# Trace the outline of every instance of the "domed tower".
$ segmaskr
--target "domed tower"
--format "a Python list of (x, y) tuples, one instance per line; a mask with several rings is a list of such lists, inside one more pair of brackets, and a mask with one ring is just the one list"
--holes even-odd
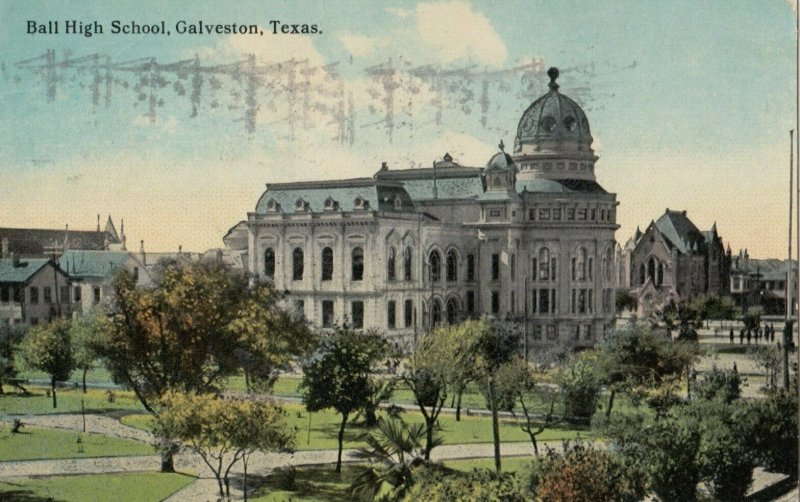
[(538, 179), (549, 179), (554, 180), (575, 179), (595, 181), (594, 164), (598, 159), (591, 147), (593, 139), (590, 132), (589, 123), (584, 112), (576, 102), (558, 91), (559, 86), (556, 82), (560, 71), (553, 67), (548, 70), (550, 91), (532, 103), (520, 119), (515, 140), (513, 159), (519, 171), (517, 178), (520, 182)]

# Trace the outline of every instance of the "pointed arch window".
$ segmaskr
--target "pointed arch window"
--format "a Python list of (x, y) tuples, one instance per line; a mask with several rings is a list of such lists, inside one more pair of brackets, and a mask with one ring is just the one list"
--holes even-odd
[(454, 250), (450, 250), (447, 254), (446, 263), (446, 279), (449, 283), (457, 280), (457, 258), (456, 254)]
[(432, 329), (440, 325), (442, 321), (442, 303), (438, 300), (434, 300), (432, 307)]
[(647, 267), (647, 276), (654, 285), (656, 284), (656, 260), (652, 257), (648, 260)]
[(302, 280), (304, 271), (304, 254), (301, 248), (298, 247), (293, 250), (292, 258), (293, 262), (293, 280)]
[(455, 299), (452, 298), (448, 300), (446, 308), (447, 321), (448, 325), (453, 325), (457, 324), (458, 320), (458, 305)]
[(364, 268), (364, 253), (362, 247), (354, 247), (351, 254), (352, 276), (352, 281), (359, 281), (363, 280)]
[(441, 278), (441, 256), (437, 250), (432, 250), (429, 256), (430, 280), (434, 282), (438, 282)]
[(273, 248), (269, 247), (264, 250), (264, 274), (266, 278), (271, 279), (274, 277), (275, 271), (275, 253)]
[(657, 271), (656, 284), (660, 287), (663, 283), (664, 271), (664, 267), (663, 263), (659, 263), (657, 267)]
[(321, 259), (322, 265), (322, 281), (328, 281), (332, 280), (334, 264), (333, 254), (333, 250), (329, 247), (325, 247), (322, 251)]
[(387, 279), (393, 282), (396, 278), (396, 256), (395, 249), (391, 246), (388, 251), (387, 262)]
[(410, 246), (405, 248), (404, 252), (403, 261), (404, 281), (412, 281), (412, 273), (413, 253)]
[(640, 284), (644, 285), (646, 278), (646, 274), (645, 265), (641, 263), (639, 273), (639, 280)]

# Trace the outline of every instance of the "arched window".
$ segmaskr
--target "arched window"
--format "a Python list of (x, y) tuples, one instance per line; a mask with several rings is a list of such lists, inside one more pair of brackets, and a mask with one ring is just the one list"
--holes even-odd
[(396, 258), (395, 249), (392, 247), (390, 247), (388, 252), (387, 263), (387, 276), (388, 280), (392, 281), (396, 279)]
[(413, 253), (411, 247), (406, 247), (404, 251), (403, 261), (404, 277), (404, 281), (412, 281), (412, 265)]
[(293, 257), (293, 280), (303, 280), (304, 264), (304, 254), (301, 248), (298, 247), (293, 250), (292, 259)]
[(448, 325), (453, 325), (457, 324), (458, 320), (458, 304), (454, 298), (450, 298), (447, 303), (446, 308), (447, 321)]
[(321, 279), (324, 281), (328, 281), (332, 280), (334, 262), (333, 261), (333, 250), (329, 247), (325, 247), (322, 251), (321, 259), (322, 265), (322, 275)]
[(434, 300), (432, 307), (432, 328), (434, 328), (441, 324), (442, 320), (442, 303), (438, 300)]
[(606, 253), (605, 264), (605, 272), (606, 280), (610, 282), (612, 280), (614, 264), (614, 254), (613, 249), (609, 248)]
[(540, 250), (539, 255), (539, 280), (550, 280), (550, 252), (548, 248), (545, 247)]
[(572, 272), (573, 280), (586, 280), (587, 276), (587, 254), (586, 249), (581, 247), (582, 248), (578, 248), (577, 253), (572, 262)]
[(441, 279), (441, 256), (437, 250), (432, 250), (429, 256), (430, 278), (431, 281), (436, 282)]
[(363, 280), (364, 268), (364, 253), (362, 247), (354, 247), (351, 254), (352, 268), (352, 281), (359, 281)]
[(588, 280), (593, 280), (593, 258), (589, 258), (588, 261)]
[(648, 261), (647, 268), (647, 276), (651, 281), (654, 284), (656, 284), (656, 264), (655, 259), (651, 257)]
[(657, 277), (656, 284), (659, 286), (663, 285), (664, 267), (663, 263), (659, 263), (657, 267)]
[(639, 281), (642, 285), (645, 283), (646, 277), (645, 265), (641, 263), (640, 267), (639, 276)]
[(447, 254), (446, 263), (446, 281), (457, 281), (457, 258), (456, 254), (454, 250), (450, 250)]
[(273, 248), (270, 247), (265, 249), (264, 254), (264, 274), (266, 278), (273, 279), (275, 272), (275, 254)]

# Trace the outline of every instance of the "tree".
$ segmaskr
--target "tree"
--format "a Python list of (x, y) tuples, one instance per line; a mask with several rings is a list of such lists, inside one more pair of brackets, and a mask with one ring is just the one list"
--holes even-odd
[(435, 463), (420, 468), (415, 477), (415, 482), (403, 500), (410, 502), (422, 500), (429, 502), (487, 502), (492, 501), (515, 502), (524, 502), (533, 500), (533, 493), (521, 478), (511, 473), (499, 473), (486, 469), (474, 469), (468, 473), (450, 471), (446, 468), (438, 467)]
[(646, 493), (642, 474), (636, 466), (629, 465), (620, 456), (608, 451), (595, 449), (579, 443), (566, 445), (563, 455), (551, 450), (535, 466), (532, 475), (532, 484), (538, 500), (546, 502), (596, 501), (638, 501), (643, 499)]
[(705, 372), (695, 387), (695, 394), (699, 399), (708, 400), (718, 400), (728, 405), (739, 398), (741, 393), (741, 379), (737, 372), (721, 370), (714, 366), (711, 371)]
[(775, 389), (777, 386), (777, 375), (782, 366), (782, 354), (780, 349), (773, 345), (758, 346), (753, 353), (753, 360), (765, 370), (765, 387), (768, 389)]
[(34, 327), (28, 331), (21, 345), (21, 355), (27, 366), (45, 372), (50, 376), (53, 408), (57, 408), (56, 382), (67, 380), (75, 367), (75, 363), (70, 336), (70, 324), (68, 320), (62, 319), (55, 319), (49, 324)]
[(759, 463), (769, 470), (795, 476), (798, 468), (797, 416), (798, 402), (796, 385), (789, 390), (777, 390), (768, 392), (766, 397), (754, 402), (751, 409), (753, 428), (748, 436), (752, 441), (752, 449), (756, 452)]
[(626, 310), (634, 312), (638, 309), (638, 300), (635, 295), (627, 291), (619, 289), (621, 290), (617, 290), (615, 306), (616, 306), (616, 312), (618, 316), (622, 314)]
[[(115, 382), (131, 389), (147, 410), (157, 415), (159, 400), (170, 391), (204, 393), (218, 393), (225, 379), (242, 369), (241, 352), (252, 353), (257, 360), (277, 364), (290, 356), (303, 353), (305, 338), (294, 344), (290, 333), (302, 332), (302, 327), (285, 323), (279, 312), (277, 295), (261, 288), (248, 290), (245, 279), (232, 274), (221, 264), (167, 262), (160, 265), (155, 278), (155, 287), (148, 289), (137, 287), (131, 274), (123, 271), (114, 280), (115, 299), (96, 337), (95, 349), (101, 357)], [(173, 449), (165, 439), (162, 450), (162, 471), (174, 470), (172, 459)]]
[(745, 329), (750, 330), (754, 330), (759, 328), (761, 322), (761, 318), (763, 311), (762, 307), (750, 307), (743, 315), (742, 319)]
[[(88, 370), (93, 367), (98, 356), (95, 350), (95, 342), (94, 338), (98, 327), (102, 326), (102, 318), (95, 316), (85, 316), (74, 319), (70, 326), (70, 337), (72, 342), (76, 368), (82, 370), (82, 389), (85, 394), (87, 391), (86, 378)], [(104, 314), (98, 314), (99, 317)]]
[(336, 472), (340, 472), (345, 428), (350, 415), (361, 409), (368, 398), (372, 388), (373, 372), (377, 370), (381, 361), (386, 361), (387, 367), (392, 365), (386, 359), (389, 345), (375, 330), (362, 333), (344, 327), (336, 329), (333, 334), (323, 337), (315, 351), (303, 364), (303, 378), (300, 386), (307, 411), (312, 412), (332, 407), (342, 416), (338, 436), (338, 450)]
[[(413, 484), (415, 470), (428, 462), (424, 457), (423, 439), (425, 432), (424, 424), (409, 425), (398, 419), (385, 419), (378, 419), (377, 431), (366, 437), (368, 447), (360, 449), (356, 454), (357, 458), (369, 461), (371, 465), (363, 470), (351, 485), (351, 491), (356, 498), (369, 501), (377, 499), (399, 500), (404, 496)], [(442, 439), (435, 437), (435, 443), (440, 444)]]
[(670, 302), (664, 306), (658, 314), (658, 317), (669, 335), (672, 336), (673, 331), (678, 330), (678, 341), (689, 341), (696, 342), (698, 339), (697, 329), (702, 326), (703, 318), (700, 311), (695, 304), (690, 301), (675, 302), (674, 300), (670, 300)]
[(211, 394), (181, 393), (169, 391), (161, 400), (161, 409), (157, 417), (155, 431), (158, 435), (186, 443), (198, 454), (215, 475), (221, 497), (230, 497), (230, 473), (233, 466), (241, 460), (244, 467), (244, 494), (247, 501), (247, 460), (253, 451), (290, 451), (294, 436), (285, 431), (283, 410), (272, 403), (223, 399)]
[(573, 356), (565, 367), (558, 373), (558, 383), (561, 388), (564, 401), (566, 419), (570, 422), (588, 424), (597, 407), (598, 400), (601, 387), (597, 352), (583, 352)]
[(19, 343), (23, 340), (27, 329), (22, 326), (15, 326), (5, 325), (0, 328), (0, 395), (4, 394), (3, 388), (3, 384), (16, 377), (18, 372), (15, 361)]

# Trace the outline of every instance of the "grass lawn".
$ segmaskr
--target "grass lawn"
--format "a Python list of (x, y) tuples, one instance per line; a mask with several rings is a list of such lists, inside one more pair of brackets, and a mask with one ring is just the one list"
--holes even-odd
[(298, 468), (294, 470), (295, 474), (293, 486), (287, 486), (285, 482), (285, 476), (278, 472), (266, 476), (263, 483), (253, 495), (247, 499), (256, 502), (275, 502), (298, 501), (312, 502), (335, 501), (349, 501), (353, 499), (348, 492), (349, 485), (360, 471), (357, 466), (344, 464), (341, 473), (335, 473), (334, 466), (310, 467)]
[(57, 390), (57, 408), (52, 408), (52, 398), (47, 396), (48, 387), (26, 386), (26, 389), (32, 394), (26, 395), (21, 393), (6, 393), (0, 397), (0, 415), (31, 415), (61, 413), (81, 413), (81, 399), (84, 399), (84, 406), (87, 413), (98, 413), (117, 410), (145, 410), (131, 391), (113, 391), (114, 397), (114, 402), (109, 402), (107, 390), (91, 389), (85, 394), (79, 389), (67, 388)]
[[(90, 369), (87, 373), (86, 379), (87, 383), (104, 384), (113, 383), (110, 373), (98, 362), (96, 366)], [(18, 377), (25, 379), (40, 379), (50, 381), (50, 376), (43, 372), (35, 370), (25, 370), (19, 372)], [(73, 370), (68, 381), (82, 383), (83, 375), (83, 369)]]
[(194, 481), (194, 477), (182, 474), (164, 473), (122, 473), (114, 474), (79, 475), (43, 477), (34, 479), (18, 478), (0, 482), (0, 500), (16, 500), (33, 502), (58, 501), (74, 502), (92, 500), (138, 502), (150, 502), (164, 499)]
[(0, 432), (0, 461), (72, 458), (82, 458), (116, 456), (149, 455), (155, 454), (154, 446), (134, 441), (93, 434), (27, 427), (22, 428), (20, 433), (12, 434), (9, 427), (5, 427)]
[[(334, 449), (338, 448), (337, 434), (340, 422), (339, 415), (329, 409), (311, 414), (311, 425), (309, 438), (309, 414), (302, 405), (292, 404), (284, 404), (284, 408), (287, 413), (287, 425), (296, 430), (296, 450)], [(454, 415), (441, 414), (438, 422), (442, 428), (441, 434), (446, 444), (477, 443), (492, 443), (491, 417), (472, 417), (462, 416), (461, 422), (456, 422)], [(591, 430), (584, 428), (552, 428), (546, 430), (536, 438), (540, 441), (583, 438), (591, 438), (595, 436)], [(500, 433), (502, 442), (528, 442), (529, 438), (514, 421), (501, 420)], [(345, 431), (344, 448), (354, 448), (366, 446), (361, 437), (370, 430), (349, 423)], [(123, 424), (142, 429), (148, 430), (153, 419), (148, 415), (131, 415), (122, 418)], [(408, 423), (425, 423), (419, 412), (406, 412), (401, 415)]]
[[(494, 471), (495, 467), (494, 462), (494, 458), (479, 458), (477, 459), (455, 460), (446, 460), (441, 463), (447, 467), (464, 472), (470, 472), (474, 469), (488, 469)], [(528, 469), (533, 459), (532, 455), (525, 457), (505, 457), (501, 458), (501, 467), (503, 472), (519, 472)]]

